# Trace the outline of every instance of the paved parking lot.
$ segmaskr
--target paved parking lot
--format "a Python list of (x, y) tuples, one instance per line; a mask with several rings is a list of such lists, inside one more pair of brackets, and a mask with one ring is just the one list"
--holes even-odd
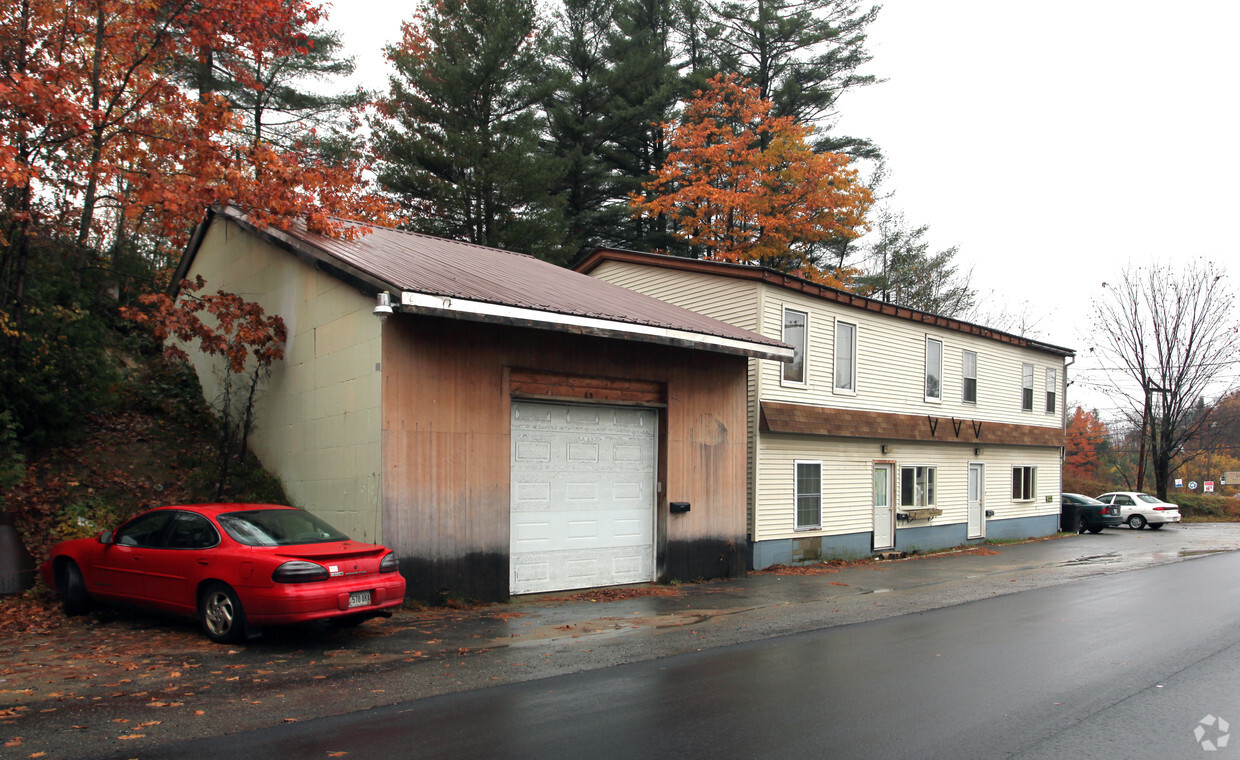
[(82, 757), (132, 749), (148, 744), (306, 719), (449, 692), (609, 666), (746, 641), (922, 611), (985, 598), (1240, 549), (1240, 524), (1194, 523), (1168, 527), (1160, 531), (1119, 529), (1012, 545), (974, 547), (963, 551), (901, 560), (830, 567), (790, 574), (764, 573), (705, 583), (519, 597), (510, 603), (467, 609), (404, 610), (391, 619), (344, 631), (316, 627), (275, 630), (248, 646), (229, 648), (208, 643), (193, 623), (110, 609), (68, 621), (52, 631), (0, 641), (0, 746), (20, 738), (18, 757)]

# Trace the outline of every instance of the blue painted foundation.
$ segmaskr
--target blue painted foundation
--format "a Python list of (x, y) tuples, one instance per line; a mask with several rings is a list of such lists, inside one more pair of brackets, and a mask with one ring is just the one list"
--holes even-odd
[[(987, 520), (987, 538), (968, 540), (966, 523), (937, 525), (929, 524), (898, 527), (896, 531), (896, 549), (907, 553), (933, 551), (988, 540), (1020, 539), (1052, 535), (1058, 531), (1058, 515), (1044, 515), (1035, 517)], [(809, 535), (792, 539), (779, 539), (752, 543), (752, 568), (761, 569), (776, 564), (792, 565), (831, 559), (854, 560), (872, 556), (872, 533), (868, 532), (839, 535)]]

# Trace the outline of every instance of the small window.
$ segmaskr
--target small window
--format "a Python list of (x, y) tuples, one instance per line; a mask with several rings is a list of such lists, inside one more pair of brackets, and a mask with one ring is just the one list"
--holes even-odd
[(1031, 364), (1022, 364), (1022, 411), (1032, 411), (1033, 407), (1033, 388), (1034, 366)]
[(795, 472), (796, 529), (816, 529), (821, 527), (821, 506), (822, 500), (821, 461), (795, 461)]
[(1045, 389), (1046, 397), (1046, 413), (1054, 413), (1056, 410), (1057, 370), (1053, 368), (1048, 368), (1045, 375), (1046, 383)]
[(1036, 467), (1028, 466), (1013, 467), (1012, 496), (1013, 501), (1030, 501), (1036, 498)]
[(917, 467), (901, 467), (900, 506), (908, 508), (934, 507), (935, 503), (935, 468), (921, 466)]
[(804, 312), (788, 309), (784, 311), (782, 341), (794, 348), (794, 355), (792, 361), (783, 365), (783, 380), (788, 383), (799, 384), (806, 384), (806, 367), (807, 327), (808, 315)]
[(925, 400), (941, 401), (942, 389), (942, 342), (936, 339), (927, 338), (925, 354)]
[(977, 352), (965, 350), (962, 355), (962, 402), (967, 403), (977, 403)]
[(834, 375), (834, 389), (842, 391), (854, 392), (856, 376), (856, 325), (837, 320), (835, 334)]

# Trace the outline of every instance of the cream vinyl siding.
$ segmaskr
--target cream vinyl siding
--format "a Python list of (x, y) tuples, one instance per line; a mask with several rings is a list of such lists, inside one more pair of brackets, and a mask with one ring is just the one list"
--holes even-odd
[[(232, 291), (283, 318), (288, 334), (284, 360), (275, 364), (258, 404), (258, 415), (249, 445), (268, 470), (276, 474), (294, 505), (310, 510), (355, 539), (371, 542), (381, 541), (381, 424), (380, 321), (371, 313), (375, 301), (218, 217), (207, 234), (187, 276), (203, 275), (209, 292)], [(190, 351), (207, 399), (215, 398), (219, 384), (213, 363)]]
[[(870, 530), (872, 526), (871, 506), (873, 482), (872, 467), (874, 457), (866, 457), (863, 448), (878, 450), (876, 446), (861, 447), (852, 443), (814, 437), (765, 435), (760, 439), (758, 447), (758, 480), (756, 492), (754, 540), (801, 537), (818, 534), (842, 534)], [(795, 465), (796, 460), (822, 460), (822, 528), (816, 531), (795, 530)]]
[[(590, 272), (590, 276), (639, 292), (745, 329), (757, 332), (758, 296), (759, 283), (737, 279), (691, 272), (683, 272), (622, 262), (606, 261)], [(772, 334), (764, 333), (779, 340), (782, 330), (777, 330)]]
[[(1024, 447), (984, 447), (979, 456), (970, 445), (894, 442), (888, 454), (882, 454), (877, 442), (766, 434), (760, 440), (758, 448), (758, 470), (761, 474), (756, 491), (754, 541), (804, 537), (808, 534), (837, 535), (872, 531), (873, 464), (877, 461), (895, 461), (895, 502), (898, 511), (901, 467), (935, 467), (936, 495), (934, 506), (944, 511), (931, 522), (897, 523), (897, 532), (908, 526), (967, 524), (967, 478), (969, 462), (984, 464), (984, 509), (995, 511), (994, 520), (1059, 514), (1059, 458), (1057, 449)], [(819, 459), (823, 462), (822, 485), (822, 530), (816, 531), (795, 530), (794, 461)], [(1033, 502), (1013, 502), (1011, 498), (1011, 470), (1014, 465), (1037, 466), (1037, 499)]]
[[(763, 399), (790, 403), (918, 415), (928, 415), (1061, 428), (1061, 414), (1042, 413), (1021, 412), (1021, 364), (1035, 364), (1035, 399), (1044, 399), (1044, 368), (1056, 368), (1057, 379), (1064, 377), (1063, 357), (916, 322), (876, 314), (792, 292), (771, 289), (763, 293), (761, 334), (772, 338), (781, 335), (783, 309), (790, 308), (809, 313), (806, 387), (789, 387), (780, 383), (781, 364), (762, 360), (760, 386)], [(857, 324), (856, 394), (833, 392), (834, 330), (836, 318)], [(926, 402), (924, 391), (926, 338), (943, 342), (942, 401)], [(963, 348), (977, 353), (978, 402), (965, 404), (959, 394), (963, 376), (961, 355)]]

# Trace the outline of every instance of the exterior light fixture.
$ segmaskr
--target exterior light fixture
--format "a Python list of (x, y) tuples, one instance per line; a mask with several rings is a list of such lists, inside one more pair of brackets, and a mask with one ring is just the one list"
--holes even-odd
[(384, 318), (393, 314), (390, 295), (388, 292), (379, 292), (377, 295), (377, 304), (373, 310), (373, 313), (381, 318)]
[(890, 449), (889, 445), (887, 444), (881, 444), (880, 448), (882, 454), (888, 454)]

